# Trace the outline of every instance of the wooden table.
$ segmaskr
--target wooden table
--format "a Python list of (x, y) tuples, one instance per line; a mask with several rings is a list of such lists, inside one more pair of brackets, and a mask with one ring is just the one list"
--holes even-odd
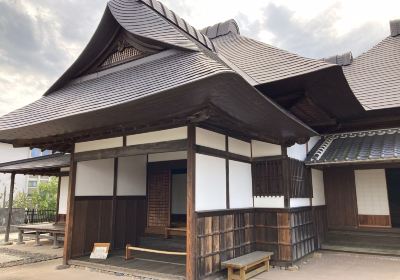
[[(21, 225), (17, 226), (18, 231), (19, 231), (17, 244), (24, 244), (23, 236), (30, 236), (35, 235), (36, 246), (40, 246), (40, 239), (49, 239), (53, 240), (53, 248), (59, 248), (58, 242), (63, 235), (64, 237), (65, 231), (65, 224), (41, 223), (43, 224), (33, 224)], [(48, 233), (51, 235), (43, 235), (43, 233)]]
[(269, 271), (269, 263), (270, 259), (273, 254), (272, 252), (256, 251), (251, 253), (233, 259), (223, 262), (222, 261), (222, 265), (228, 269), (228, 280), (245, 280), (265, 271)]

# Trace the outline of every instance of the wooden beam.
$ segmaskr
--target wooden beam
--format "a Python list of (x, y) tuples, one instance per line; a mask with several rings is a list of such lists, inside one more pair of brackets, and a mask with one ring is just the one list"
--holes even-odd
[(63, 262), (63, 266), (68, 266), (68, 261), (70, 260), (72, 253), (72, 244), (73, 238), (72, 238), (74, 218), (75, 195), (76, 175), (77, 168), (77, 164), (74, 159), (75, 155), (74, 153), (71, 153), (70, 173), (69, 187), (68, 196), (67, 209), (67, 213), (65, 231), (64, 245)]
[(10, 187), (8, 205), (8, 212), (6, 225), (6, 229), (4, 241), (3, 245), (10, 245), (13, 243), (9, 241), (9, 237), (11, 225), (12, 216), (13, 200), (14, 190), (15, 182), (15, 178), (16, 174), (13, 172), (11, 175)]
[(195, 148), (197, 153), (226, 159), (249, 163), (252, 161), (250, 157), (245, 156), (237, 154), (236, 154), (226, 151), (216, 149), (198, 145), (196, 145)]
[(186, 280), (196, 280), (196, 266), (197, 246), (196, 242), (197, 238), (197, 233), (196, 229), (197, 219), (195, 209), (195, 174), (196, 166), (195, 168), (196, 152), (196, 130), (194, 125), (189, 125), (188, 128), (187, 155), (187, 226), (186, 249), (187, 256), (186, 259)]
[(114, 158), (127, 156), (142, 155), (150, 154), (155, 153), (161, 153), (179, 151), (185, 151), (187, 147), (187, 140), (177, 140), (161, 142), (136, 145), (124, 147), (92, 151), (77, 153), (75, 154), (74, 159), (75, 162), (79, 161), (96, 160), (110, 158)]
[(225, 155), (226, 171), (226, 208), (229, 209), (230, 209), (230, 202), (229, 185), (229, 145), (228, 136), (225, 135), (225, 139), (226, 157)]
[(290, 208), (290, 180), (289, 161), (287, 155), (287, 147), (282, 145), (281, 149), (283, 158), (282, 159), (282, 173), (283, 179), (284, 199), (284, 204), (285, 208)]

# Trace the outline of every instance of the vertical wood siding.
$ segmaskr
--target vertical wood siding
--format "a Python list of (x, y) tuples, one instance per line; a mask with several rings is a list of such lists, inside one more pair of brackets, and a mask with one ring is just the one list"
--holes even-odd
[(198, 248), (197, 263), (197, 271), (199, 279), (205, 277), (221, 270), (221, 262), (252, 252), (255, 246), (254, 233), (254, 211), (252, 209), (243, 211), (227, 212), (217, 212), (204, 214), (200, 214), (197, 220), (197, 244)]
[[(91, 252), (93, 248), (93, 243), (98, 242), (112, 242), (112, 197), (77, 197), (75, 200), (75, 207), (74, 224), (72, 236), (72, 257), (77, 257), (85, 255)], [(117, 199), (116, 224), (116, 231), (115, 244), (116, 248), (123, 248), (129, 242), (135, 244), (139, 235), (143, 233), (145, 224), (146, 210), (146, 204), (145, 197), (125, 197)]]

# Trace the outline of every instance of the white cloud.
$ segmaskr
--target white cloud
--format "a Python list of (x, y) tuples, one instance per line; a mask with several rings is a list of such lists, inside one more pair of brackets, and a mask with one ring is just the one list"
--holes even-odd
[[(201, 28), (233, 17), (238, 21), (242, 34), (264, 41), (302, 55), (316, 58), (350, 50), (357, 54), (366, 50), (389, 34), (388, 20), (399, 17), (400, 1), (382, 0), (378, 1), (342, 0), (327, 0), (323, 1), (311, 0), (300, 1), (296, 0), (202, 0), (164, 0), (165, 4), (197, 28)], [(0, 115), (11, 111), (40, 97), (51, 84), (61, 75), (76, 58), (89, 40), (99, 22), (108, 0), (0, 0)]]

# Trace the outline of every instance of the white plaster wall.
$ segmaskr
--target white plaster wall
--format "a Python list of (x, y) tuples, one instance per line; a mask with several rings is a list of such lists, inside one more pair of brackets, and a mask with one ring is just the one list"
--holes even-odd
[(149, 154), (148, 157), (148, 162), (156, 162), (165, 161), (180, 160), (187, 159), (187, 152), (185, 151), (180, 151), (176, 152), (171, 152), (161, 153)]
[(226, 209), (226, 164), (225, 159), (204, 155), (200, 154), (196, 154), (196, 163), (195, 184), (196, 188), (195, 193), (195, 199), (196, 211)]
[(253, 207), (252, 182), (251, 164), (230, 160), (229, 161), (229, 204), (230, 208), (248, 208)]
[(323, 172), (322, 170), (312, 169), (311, 168), (312, 182), (313, 192), (312, 205), (315, 206), (319, 206), (324, 205), (326, 204), (325, 199), (324, 189)]
[(383, 169), (370, 169), (366, 170), (355, 170), (355, 176), (356, 190), (358, 210), (358, 214), (363, 215), (390, 215), (388, 200), (387, 188), (385, 170)]
[(312, 136), (308, 142), (308, 148), (307, 153), (313, 149), (311, 148), (315, 148), (314, 147), (318, 142), (321, 138), (320, 136), (313, 136), (313, 138)]
[[(11, 144), (0, 143), (0, 163), (8, 162), (18, 160), (29, 158), (30, 154), (30, 148), (13, 148)], [(14, 189), (14, 193), (23, 192), (27, 192), (27, 182), (28, 176), (22, 175), (16, 175)], [(8, 196), (11, 178), (11, 174), (6, 174), (0, 173), (0, 193), (3, 194), (5, 189), (7, 190), (7, 195), (6, 200), (8, 200)], [(0, 208), (2, 205), (2, 199), (0, 202)]]
[(76, 181), (76, 185), (75, 196), (113, 196), (114, 166), (114, 159), (107, 159), (87, 161), (77, 163)]
[(228, 151), (232, 153), (241, 155), (249, 157), (251, 157), (251, 143), (246, 142), (235, 138), (229, 137), (228, 138)]
[(70, 171), (70, 167), (63, 167), (59, 169), (61, 170), (59, 171), (64, 172), (69, 172)]
[(257, 157), (272, 156), (281, 155), (282, 151), (281, 150), (281, 146), (279, 145), (263, 142), (255, 140), (252, 140), (251, 144), (252, 146), (252, 155), (253, 157)]
[(114, 148), (123, 146), (123, 137), (116, 137), (114, 138), (110, 138), (91, 141), (81, 142), (76, 143), (75, 146), (75, 151), (76, 153), (88, 151), (98, 150)]
[(307, 145), (305, 144), (295, 144), (292, 146), (287, 148), (287, 153), (288, 157), (302, 161), (303, 161), (306, 159), (307, 153)]
[(301, 207), (310, 206), (310, 198), (290, 198), (290, 208), (296, 208)]
[(62, 177), (61, 177), (59, 203), (58, 213), (61, 214), (67, 214), (67, 207), (69, 184), (69, 176), (64, 176)]
[(284, 196), (255, 196), (254, 199), (254, 207), (257, 208), (284, 208)]
[(187, 137), (187, 127), (178, 127), (180, 128), (176, 128), (144, 133), (132, 135), (127, 136), (127, 145), (135, 145), (160, 142), (177, 140), (186, 139)]
[(173, 174), (172, 177), (172, 205), (171, 210), (172, 214), (186, 214), (186, 208), (187, 182), (187, 178), (186, 174)]
[(202, 128), (196, 127), (196, 144), (199, 145), (225, 151), (226, 150), (225, 135), (211, 131)]
[(118, 166), (117, 189), (117, 196), (146, 196), (146, 187), (147, 165), (147, 159), (146, 155), (139, 155), (137, 156), (122, 157), (118, 159)]

